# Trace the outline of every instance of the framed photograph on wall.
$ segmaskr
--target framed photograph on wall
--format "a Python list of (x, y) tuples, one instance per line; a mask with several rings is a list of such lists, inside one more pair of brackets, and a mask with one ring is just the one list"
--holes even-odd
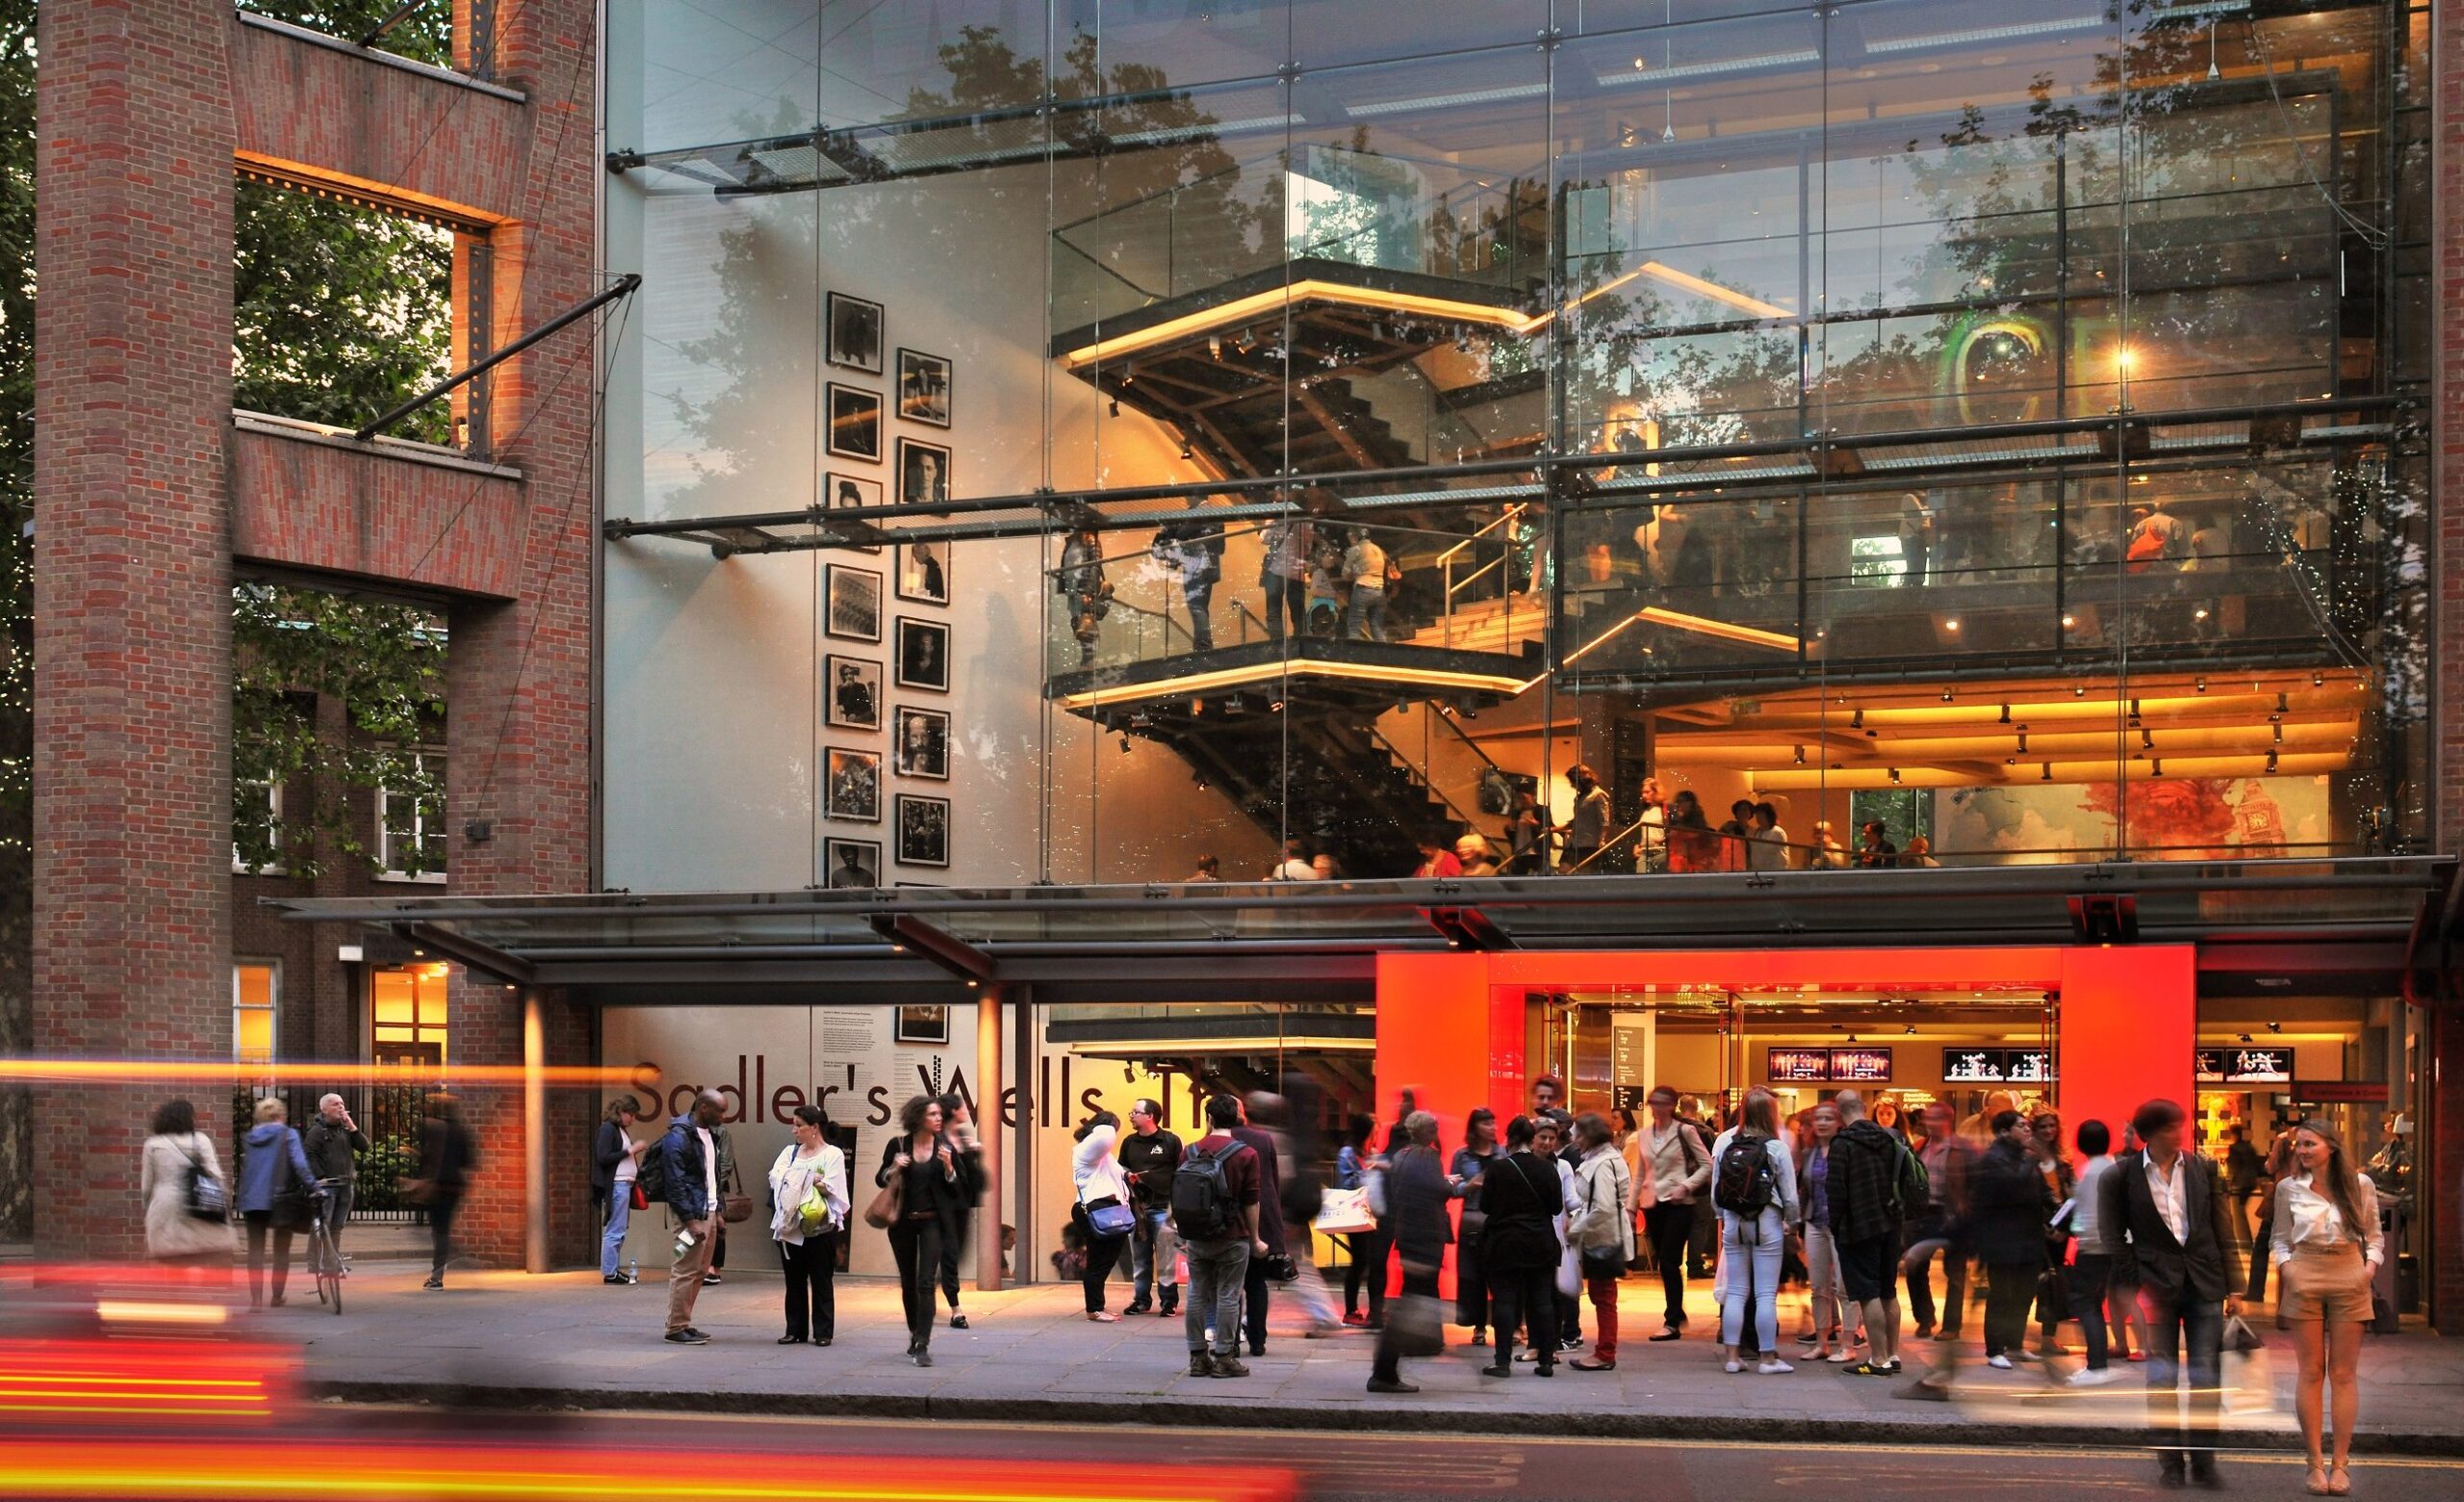
[(825, 657), (823, 680), (826, 723), (829, 727), (869, 731), (881, 729), (882, 668), (879, 662), (829, 653)]
[(951, 362), (945, 357), (901, 348), (898, 352), (897, 389), (899, 417), (917, 423), (946, 428), (951, 427)]
[(896, 823), (896, 860), (903, 865), (945, 868), (950, 864), (949, 834), (951, 801), (946, 798), (902, 793), (895, 796)]
[(939, 692), (949, 691), (949, 628), (942, 623), (902, 616), (895, 623), (895, 680), (897, 686)]
[(951, 548), (946, 541), (934, 540), (897, 546), (896, 591), (899, 599), (946, 607), (951, 601), (950, 584)]
[[(829, 509), (847, 509), (865, 506), (877, 506), (884, 504), (885, 486), (881, 479), (845, 472), (831, 472), (825, 476), (825, 494)], [(882, 551), (879, 545), (854, 547), (850, 551), (877, 555)]]
[(883, 458), (883, 401), (879, 393), (833, 382), (826, 385), (827, 451), (831, 455), (878, 462)]
[(829, 636), (878, 643), (882, 638), (883, 576), (879, 571), (833, 563), (827, 566), (824, 630)]
[(943, 1047), (949, 1043), (949, 1008), (944, 1005), (901, 1005), (894, 1009), (893, 1044)]
[(949, 500), (951, 480), (951, 451), (946, 447), (902, 436), (898, 439), (897, 453), (898, 502), (904, 505), (938, 505)]
[(880, 822), (881, 757), (877, 752), (833, 747), (826, 749), (826, 817), (869, 822)]
[(828, 363), (878, 376), (884, 372), (885, 326), (886, 315), (882, 304), (833, 291), (827, 297)]
[(943, 712), (902, 706), (895, 711), (896, 732), (893, 741), (893, 770), (900, 775), (924, 779), (948, 781), (950, 777), (950, 715)]
[(868, 889), (880, 886), (879, 876), (882, 867), (882, 847), (881, 842), (832, 838), (824, 841), (825, 885), (832, 890)]

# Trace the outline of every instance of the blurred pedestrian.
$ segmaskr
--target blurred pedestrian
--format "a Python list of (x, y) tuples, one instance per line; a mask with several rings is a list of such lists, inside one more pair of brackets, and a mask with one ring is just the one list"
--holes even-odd
[[(1938, 1101), (1927, 1104), (1922, 1112), (1924, 1142), (1917, 1154), (1927, 1176), (1927, 1204), (1910, 1230), (1911, 1240), (1902, 1261), (1914, 1321), (1914, 1338), (1955, 1342), (1960, 1334), (1966, 1293), (1966, 1245), (1964, 1220), (1967, 1208), (1968, 1183), (1975, 1153), (1955, 1129), (1956, 1114), (1951, 1104)], [(1938, 1322), (1929, 1268), (1938, 1254), (1942, 1261), (1945, 1292)]]
[(1813, 1324), (1810, 1340), (1800, 1336), (1800, 1343), (1813, 1345), (1812, 1360), (1844, 1365), (1857, 1361), (1858, 1305), (1848, 1299), (1841, 1280), (1837, 1231), (1834, 1224), (1830, 1183), (1835, 1175), (1834, 1148), (1843, 1125), (1836, 1101), (1824, 1101), (1811, 1108), (1807, 1151), (1799, 1167), (1799, 1198), (1804, 1210), (1802, 1236)]
[(251, 1308), (264, 1305), (264, 1258), (269, 1230), (273, 1239), (272, 1306), (284, 1306), (293, 1233), (303, 1228), (296, 1217), (296, 1204), (315, 1193), (316, 1175), (306, 1156), (299, 1134), (287, 1124), (287, 1108), (279, 1099), (269, 1097), (255, 1102), (253, 1126), (244, 1142), (237, 1200), (245, 1225)]
[(642, 1154), (650, 1145), (649, 1138), (637, 1139), (631, 1134), (641, 1113), (638, 1100), (628, 1093), (611, 1100), (596, 1131), (593, 1150), (592, 1196), (602, 1214), (601, 1260), (603, 1284), (623, 1285), (632, 1282), (620, 1272), (619, 1259), (632, 1210), (632, 1194)]
[(369, 1151), (370, 1141), (358, 1127), (341, 1095), (329, 1093), (320, 1098), (318, 1117), (312, 1121), (303, 1134), (304, 1152), (319, 1182), (327, 1192), (326, 1217), (328, 1235), (339, 1256), (343, 1232), (348, 1222), (355, 1196), (356, 1155)]
[[(2221, 1409), (2220, 1369), (2222, 1320), (2243, 1310), (2237, 1283), (2230, 1278), (2231, 1210), (2215, 1161), (2185, 1147), (2187, 1114), (2177, 1102), (2158, 1098), (2142, 1104), (2132, 1121), (2144, 1151), (2123, 1159), (2100, 1183), (2100, 1218), (2126, 1234), (2147, 1322), (2149, 1428), (2156, 1438), (2162, 1482), (2178, 1487), (2187, 1478), (2212, 1488), (2219, 1485), (2214, 1445)], [(2183, 1423), (2178, 1388), (2187, 1368), (2190, 1422)]]
[(850, 1207), (843, 1152), (825, 1139), (826, 1114), (812, 1105), (795, 1107), (790, 1141), (769, 1170), (768, 1184), (774, 1209), (770, 1233), (780, 1249), (784, 1271), (784, 1332), (778, 1344), (809, 1343), (826, 1348), (834, 1338), (834, 1280), (837, 1241), (844, 1233)]
[(2033, 1159), (2030, 1121), (2015, 1110), (2005, 1110), (1991, 1120), (1992, 1140), (1978, 1162), (1973, 1193), (1973, 1243), (1988, 1279), (1985, 1346), (1988, 1366), (2011, 1370), (2015, 1361), (2039, 1360), (2025, 1345), (2028, 1310), (2046, 1258), (2045, 1229), (2055, 1204)]
[(2065, 1273), (2067, 1307), (2082, 1327), (2086, 1364), (2067, 1378), (2068, 1385), (2086, 1387), (2107, 1385), (2118, 1375), (2109, 1368), (2110, 1347), (2106, 1310), (2114, 1263), (2127, 1250), (2117, 1228), (2102, 1219), (2102, 1179), (2114, 1167), (2110, 1129), (2102, 1120), (2089, 1120), (2077, 1126), (2075, 1140), (2081, 1158), (2066, 1224), (2071, 1237), (2070, 1259)]
[(1242, 1106), (1241, 1123), (1232, 1128), (1232, 1135), (1251, 1148), (1259, 1157), (1259, 1194), (1256, 1235), (1266, 1250), (1252, 1258), (1245, 1272), (1244, 1312), (1248, 1354), (1253, 1357), (1265, 1355), (1269, 1321), (1270, 1267), (1290, 1256), (1284, 1214), (1279, 1145), (1272, 1134), (1249, 1120), (1249, 1106), (1267, 1098), (1254, 1094), (1245, 1102), (1236, 1096), (1235, 1104)]
[(1448, 1175), (1450, 1191), (1461, 1202), (1455, 1255), (1456, 1286), (1454, 1322), (1472, 1328), (1471, 1343), (1476, 1347), (1488, 1345), (1489, 1308), (1481, 1242), (1486, 1219), (1481, 1194), (1483, 1172), (1500, 1152), (1494, 1112), (1485, 1106), (1473, 1109), (1466, 1119), (1464, 1141), (1453, 1155)]
[(1421, 1389), (1400, 1378), (1399, 1364), (1406, 1344), (1434, 1329), (1442, 1334), (1438, 1280), (1446, 1246), (1453, 1237), (1448, 1210), (1450, 1193), (1437, 1145), (1437, 1120), (1427, 1111), (1414, 1111), (1403, 1121), (1404, 1147), (1392, 1154), (1385, 1181), (1386, 1217), (1402, 1261), (1402, 1296), (1411, 1306), (1408, 1318), (1393, 1318), (1381, 1333), (1366, 1390), (1381, 1394), (1409, 1394)]
[(969, 1244), (971, 1221), (986, 1189), (982, 1141), (965, 1100), (954, 1091), (939, 1096), (945, 1129), (954, 1146), (954, 1159), (959, 1175), (959, 1208), (952, 1231), (942, 1245), (939, 1274), (940, 1290), (949, 1309), (949, 1327), (958, 1331), (971, 1328), (961, 1305), (960, 1258), (963, 1248)]
[[(723, 1120), (710, 1126), (710, 1134), (715, 1152), (716, 1179), (720, 1194), (713, 1202), (714, 1207), (723, 1206), (727, 1193), (738, 1192), (737, 1166), (729, 1130)], [(722, 1214), (713, 1219), (710, 1260), (702, 1280), (705, 1286), (721, 1284), (728, 1253), (728, 1223)]]
[[(1382, 1328), (1388, 1266), (1393, 1242), (1382, 1224), (1371, 1230), (1352, 1233), (1348, 1238), (1342, 1318), (1345, 1325)], [(1337, 1152), (1335, 1186), (1347, 1189), (1366, 1189), (1371, 1174), (1382, 1171), (1385, 1158), (1371, 1146), (1376, 1125), (1370, 1115), (1356, 1113), (1348, 1120), (1346, 1144)], [(1366, 1288), (1368, 1308), (1363, 1313), (1360, 1297)]]
[(422, 1287), (432, 1290), (443, 1288), (443, 1274), (451, 1255), (451, 1234), (454, 1219), (479, 1157), (473, 1135), (462, 1120), (457, 1100), (445, 1091), (434, 1091), (426, 1095), (422, 1125), (419, 1191), (430, 1220), (432, 1259), (431, 1274)]
[(147, 1256), (159, 1262), (206, 1266), (227, 1265), (232, 1256), (233, 1233), (227, 1218), (232, 1196), (211, 1139), (197, 1130), (192, 1102), (177, 1098), (164, 1103), (155, 1113), (141, 1152), (141, 1185)]
[(717, 1148), (714, 1133), (726, 1109), (724, 1100), (713, 1088), (698, 1091), (689, 1113), (674, 1116), (656, 1150), (660, 1156), (660, 1178), (668, 1209), (679, 1227), (670, 1276), (664, 1340), (680, 1344), (704, 1344), (710, 1338), (691, 1321), (713, 1252), (721, 1204)]
[[(2039, 1276), (2036, 1298), (2040, 1336), (2036, 1355), (2047, 1359), (2068, 1354), (2058, 1340), (2058, 1326), (2067, 1315), (2066, 1282), (2063, 1271), (2069, 1236), (2068, 1230), (2051, 1226), (2049, 1222), (2040, 1228), (2046, 1241), (2046, 1257)], [(2062, 1124), (2058, 1113), (2041, 1109), (2029, 1116), (2031, 1162), (2044, 1181), (2048, 1211), (2074, 1200), (2078, 1178), (2062, 1140)]]

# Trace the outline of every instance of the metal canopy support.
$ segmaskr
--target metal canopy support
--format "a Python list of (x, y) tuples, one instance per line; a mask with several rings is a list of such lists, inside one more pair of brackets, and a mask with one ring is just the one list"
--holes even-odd
[(472, 940), (460, 934), (426, 923), (414, 921), (392, 924), (394, 932), (417, 945), (433, 949), (470, 970), (488, 974), (506, 984), (529, 986), (537, 980), (536, 967), (529, 961)]
[(995, 979), (996, 968), (992, 958), (944, 930), (912, 915), (873, 914), (867, 923), (896, 947), (904, 947), (974, 986)]
[(1506, 950), (1518, 947), (1514, 937), (1476, 907), (1435, 907), (1422, 909), (1423, 916), (1454, 948), (1484, 952)]
[(532, 331), (451, 376), (420, 395), (398, 404), (352, 432), (355, 440), (365, 442), (395, 422), (427, 404), (604, 306), (630, 295), (642, 282), (641, 274), (628, 272), (607, 288)]
[[(1002, 1256), (1005, 1144), (1001, 1112), (1003, 1089), (1002, 1022), (1007, 988), (998, 981), (982, 986), (977, 999), (977, 1087), (975, 1114), (982, 1169), (990, 1213), (976, 1213), (976, 1281), (979, 1291), (997, 1292), (1003, 1286)], [(1017, 1156), (1023, 1160), (1028, 1155), (1022, 1141)]]

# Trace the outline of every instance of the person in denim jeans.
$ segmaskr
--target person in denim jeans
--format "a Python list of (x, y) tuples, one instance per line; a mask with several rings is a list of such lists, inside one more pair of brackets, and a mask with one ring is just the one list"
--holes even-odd
[(1161, 1107), (1156, 1101), (1142, 1098), (1133, 1101), (1130, 1110), (1131, 1132), (1116, 1145), (1118, 1161), (1128, 1177), (1139, 1225), (1130, 1241), (1133, 1297), (1126, 1312), (1139, 1315), (1156, 1308), (1152, 1296), (1160, 1290), (1160, 1315), (1169, 1318), (1179, 1310), (1179, 1287), (1174, 1266), (1178, 1245), (1169, 1223), (1169, 1183), (1183, 1152), (1178, 1135), (1160, 1127)]
[(1260, 1166), (1256, 1151), (1232, 1134), (1242, 1118), (1238, 1097), (1222, 1093), (1210, 1098), (1205, 1108), (1210, 1133), (1189, 1148), (1191, 1153), (1220, 1154), (1224, 1186), (1238, 1209), (1236, 1226), (1211, 1229), (1216, 1234), (1192, 1234), (1196, 1228), (1176, 1226), (1190, 1271), (1190, 1298), (1184, 1318), (1190, 1360), (1189, 1374), (1194, 1377), (1236, 1378), (1249, 1376), (1249, 1369), (1238, 1358), (1243, 1333), (1243, 1300), (1250, 1258), (1267, 1256), (1268, 1247), (1259, 1235)]
[(619, 1271), (619, 1259), (629, 1223), (631, 1194), (641, 1155), (652, 1144), (650, 1139), (635, 1140), (630, 1133), (638, 1119), (640, 1104), (632, 1095), (621, 1095), (611, 1101), (594, 1137), (593, 1196), (603, 1211), (602, 1268), (603, 1284), (623, 1284), (631, 1282)]

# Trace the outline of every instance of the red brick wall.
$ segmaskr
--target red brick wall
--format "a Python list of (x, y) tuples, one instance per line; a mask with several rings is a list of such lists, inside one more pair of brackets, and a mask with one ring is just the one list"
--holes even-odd
[[(34, 1035), (42, 1052), (164, 1058), (229, 1057), (228, 505), (221, 456), (229, 407), (232, 308), (231, 121), (227, 0), (83, 0), (39, 11), (38, 266), (42, 284), (37, 320)], [(114, 1254), (142, 1246), (134, 1170), (156, 1090), (50, 1091), (36, 1102), (37, 1245), (46, 1254)]]
[(270, 431), (236, 427), (230, 434), (233, 555), (238, 558), (357, 578), (407, 583), (437, 590), (509, 600), (519, 587), (526, 506), (526, 487), (518, 479), (430, 463)]
[[(349, 55), (235, 16), (226, 0), (83, 0), (43, 9), (40, 21), (37, 508), (37, 1041), (47, 1051), (218, 1061), (230, 1058), (229, 593), (233, 557), (427, 590), (449, 615), (453, 890), (474, 893), (574, 891), (590, 885), (591, 372), (588, 337), (578, 330), (508, 366), (496, 381), (496, 450), (522, 482), (232, 428), (230, 413), (232, 190), (235, 162), (267, 163), (497, 222), (493, 304), (499, 344), (593, 291), (595, 10), (588, 0), (537, 0), (505, 10), (497, 76), (530, 103)], [(38, 1239), (47, 1255), (127, 1254), (141, 1244), (134, 1168), (145, 1119), (163, 1091), (59, 1095), (38, 1104)], [(347, 1057), (361, 1047), (351, 978), (327, 957), (340, 935), (269, 927), (253, 908), (238, 924), (251, 951), (289, 959), (285, 1053)], [(465, 1092), (491, 1149), (464, 1223), (469, 1249), (495, 1262), (519, 1260), (525, 1188), (516, 1097)], [(468, 1065), (521, 1062), (520, 997), (462, 977), (452, 992), (452, 1057)], [(578, 1093), (552, 1100), (551, 1161), (569, 1178), (583, 1151), (591, 1102)], [(554, 1001), (548, 1012), (552, 1063), (591, 1058), (590, 1019)], [(557, 1197), (557, 1254), (584, 1257), (591, 1228), (578, 1196)], [(191, 1091), (217, 1120), (219, 1084)], [(484, 843), (460, 838), (473, 819), (493, 825)]]

